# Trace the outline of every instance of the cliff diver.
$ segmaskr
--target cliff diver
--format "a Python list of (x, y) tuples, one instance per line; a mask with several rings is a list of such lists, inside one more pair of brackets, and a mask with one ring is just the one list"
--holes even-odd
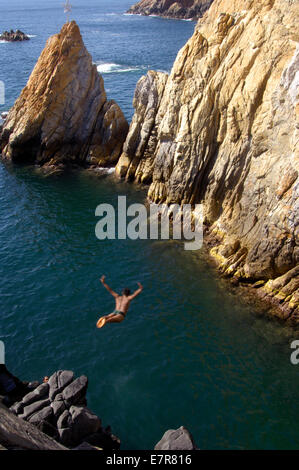
[(106, 284), (104, 275), (99, 279), (102, 284), (115, 299), (115, 309), (111, 314), (101, 317), (96, 324), (97, 328), (102, 328), (105, 324), (110, 323), (118, 323), (122, 322), (125, 318), (129, 308), (131, 301), (139, 295), (143, 291), (143, 286), (139, 282), (137, 283), (139, 287), (132, 295), (130, 289), (127, 288), (123, 289), (121, 296), (115, 292)]

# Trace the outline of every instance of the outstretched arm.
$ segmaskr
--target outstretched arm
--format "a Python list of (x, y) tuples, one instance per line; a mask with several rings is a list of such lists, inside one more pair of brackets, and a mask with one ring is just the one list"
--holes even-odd
[(114, 298), (118, 297), (118, 294), (111, 289), (105, 282), (105, 276), (103, 275), (100, 279), (100, 280), (103, 285)]
[(139, 287), (133, 294), (129, 296), (129, 299), (132, 300), (136, 297), (142, 292), (143, 288), (144, 287), (140, 284), (142, 283), (137, 282), (139, 283), (137, 283)]

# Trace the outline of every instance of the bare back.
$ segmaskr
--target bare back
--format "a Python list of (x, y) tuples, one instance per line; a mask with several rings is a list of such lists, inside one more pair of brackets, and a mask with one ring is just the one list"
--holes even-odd
[(132, 299), (128, 296), (122, 295), (118, 295), (115, 299), (116, 310), (118, 310), (126, 314), (128, 310)]

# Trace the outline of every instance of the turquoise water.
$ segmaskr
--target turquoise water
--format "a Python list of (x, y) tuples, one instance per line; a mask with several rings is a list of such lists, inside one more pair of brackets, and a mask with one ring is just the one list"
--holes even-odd
[[(44, 177), (33, 168), (6, 166), (0, 164), (0, 288), (1, 304), (0, 339), (6, 342), (7, 366), (22, 379), (38, 379), (62, 367), (89, 376), (88, 404), (121, 439), (123, 449), (151, 449), (166, 430), (183, 425), (189, 428), (201, 449), (298, 449), (298, 367), (290, 364), (290, 341), (298, 338), (298, 332), (265, 317), (256, 308), (243, 302), (238, 290), (229, 290), (226, 282), (218, 278), (203, 252), (186, 252), (179, 241), (98, 241), (95, 236), (95, 208), (101, 203), (117, 204), (117, 195), (127, 195), (128, 203), (145, 201), (145, 189), (114, 180), (113, 176), (101, 178), (86, 172), (75, 172), (61, 176)], [(192, 32), (193, 24), (185, 22), (126, 16), (121, 14), (130, 3), (119, 1), (74, 3), (74, 15), (82, 29), (84, 39), (95, 60), (131, 67), (169, 68), (178, 49)], [(40, 14), (39, 3), (29, 0), (26, 4), (23, 23), (17, 23), (16, 5), (26, 3), (14, 1), (7, 6), (1, 1), (0, 29), (18, 27), (36, 36), (29, 44), (0, 44), (0, 78), (8, 83), (7, 96), (9, 106), (19, 93), (47, 36), (58, 30), (63, 21), (59, 16), (61, 2), (50, 2), (46, 14)], [(137, 298), (123, 323), (98, 330), (94, 326), (100, 314), (113, 310), (113, 299), (100, 285), (99, 278), (104, 272), (115, 291), (127, 286), (133, 289), (140, 280), (145, 286), (143, 294)], [(130, 118), (134, 82), (143, 71), (134, 69), (130, 71), (103, 74), (110, 96), (121, 102)], [(94, 40), (92, 31), (98, 28), (107, 32), (103, 44)], [(122, 34), (111, 43), (107, 39), (110, 34)]]

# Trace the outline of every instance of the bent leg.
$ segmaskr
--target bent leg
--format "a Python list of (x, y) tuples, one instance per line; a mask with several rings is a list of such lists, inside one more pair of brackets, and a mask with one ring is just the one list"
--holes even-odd
[(113, 316), (110, 316), (106, 317), (106, 323), (119, 323), (123, 321), (124, 320), (124, 316), (120, 314), (113, 314)]
[(99, 319), (96, 325), (98, 329), (99, 328), (102, 328), (107, 322), (107, 320), (115, 316), (115, 314), (113, 313), (110, 314), (99, 318)]
[(114, 313), (112, 313), (108, 315), (104, 318), (108, 319), (113, 317), (117, 314)]

